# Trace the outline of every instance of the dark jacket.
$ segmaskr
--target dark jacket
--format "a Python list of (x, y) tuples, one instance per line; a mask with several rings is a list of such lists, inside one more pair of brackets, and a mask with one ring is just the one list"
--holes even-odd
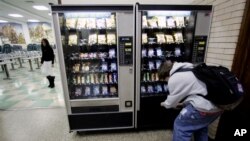
[(42, 65), (44, 61), (52, 61), (52, 64), (54, 64), (54, 53), (52, 48), (50, 47), (42, 47), (42, 54), (41, 63)]

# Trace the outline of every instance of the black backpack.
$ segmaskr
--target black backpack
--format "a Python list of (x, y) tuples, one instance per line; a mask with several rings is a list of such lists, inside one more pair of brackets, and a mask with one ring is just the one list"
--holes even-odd
[(236, 76), (225, 67), (221, 66), (208, 66), (204, 63), (196, 65), (193, 69), (180, 69), (175, 72), (177, 72), (192, 71), (193, 73), (198, 79), (206, 84), (208, 93), (207, 95), (202, 97), (207, 99), (217, 106), (225, 110), (230, 109), (230, 110), (234, 108), (241, 102), (244, 92), (242, 85), (239, 81)]

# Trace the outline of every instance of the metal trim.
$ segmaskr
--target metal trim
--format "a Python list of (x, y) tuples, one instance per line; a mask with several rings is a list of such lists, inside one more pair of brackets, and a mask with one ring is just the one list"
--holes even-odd
[(106, 128), (99, 128), (89, 129), (85, 129), (73, 130), (69, 130), (72, 131), (94, 131), (107, 130), (111, 130), (124, 129), (130, 129), (135, 127), (133, 126), (128, 126), (124, 127), (120, 127)]
[(212, 10), (212, 5), (152, 5), (144, 4), (142, 5), (138, 4), (138, 9), (139, 11), (144, 10)]
[(98, 106), (113, 105), (119, 105), (119, 99), (115, 99), (103, 100), (104, 99), (98, 100), (95, 99), (93, 100), (88, 99), (84, 101), (81, 100), (77, 101), (70, 101), (71, 108), (72, 107), (77, 107), (92, 106)]
[(133, 10), (133, 5), (52, 5), (51, 7), (52, 11), (58, 12), (65, 11), (122, 11)]
[(140, 109), (140, 72), (141, 74), (140, 70), (141, 62), (140, 54), (141, 48), (140, 44), (141, 36), (140, 38), (141, 28), (139, 24), (138, 26), (139, 16), (139, 12), (138, 8), (139, 4), (137, 2), (135, 9), (135, 37), (137, 40), (135, 42), (135, 64), (136, 62), (135, 71), (135, 96), (136, 100), (135, 101), (136, 103), (135, 108), (136, 106), (135, 111), (135, 128), (137, 128), (138, 124), (137, 117), (138, 117), (137, 113)]
[(61, 38), (60, 39), (61, 34), (59, 20), (58, 14), (56, 13), (52, 13), (54, 29), (55, 36), (57, 47), (58, 58), (59, 62), (58, 60), (60, 67), (59, 65), (60, 69), (61, 81), (63, 87), (64, 99), (66, 106), (67, 113), (70, 114), (71, 112), (71, 108), (70, 108), (71, 106), (69, 101), (70, 97), (69, 99), (68, 85), (67, 82), (65, 69), (64, 54), (63, 54)]
[(212, 28), (212, 23), (214, 11), (214, 7), (212, 7), (212, 11), (211, 12), (212, 14), (210, 18), (209, 31), (207, 37), (207, 43), (205, 49), (205, 53), (204, 60), (202, 61), (206, 62), (207, 58), (207, 52), (208, 54), (207, 50), (208, 52), (208, 47), (210, 35)]

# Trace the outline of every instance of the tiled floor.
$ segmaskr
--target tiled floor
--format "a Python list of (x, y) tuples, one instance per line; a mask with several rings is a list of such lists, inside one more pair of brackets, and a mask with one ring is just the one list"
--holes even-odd
[(26, 110), (4, 111), (0, 111), (0, 141), (171, 141), (172, 131), (168, 130), (161, 130), (139, 131), (124, 131), (94, 132), (88, 132), (84, 134), (79, 135), (74, 132), (69, 133), (69, 130), (67, 120), (66, 112), (65, 108), (47, 108), (43, 109), (32, 109)]
[(64, 107), (64, 102), (63, 95), (59, 73), (58, 64), (55, 65), (56, 76), (55, 83), (56, 87), (53, 89), (48, 88), (48, 82), (46, 78), (41, 73), (41, 69), (36, 69), (37, 65), (33, 64), (34, 71), (32, 72), (28, 71), (30, 70), (29, 64), (27, 61), (22, 65), (26, 68), (19, 68), (18, 69), (19, 65), (15, 65), (16, 70), (10, 70), (11, 66), (8, 66), (11, 80), (3, 80), (6, 76), (4, 72), (0, 72), (0, 109), (5, 110), (29, 109), (38, 108), (45, 108)]

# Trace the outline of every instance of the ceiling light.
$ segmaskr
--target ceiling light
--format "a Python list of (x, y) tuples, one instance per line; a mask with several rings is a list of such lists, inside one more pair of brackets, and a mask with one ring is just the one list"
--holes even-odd
[(35, 5), (32, 7), (38, 10), (50, 10), (48, 8), (42, 5)]
[(28, 19), (28, 22), (41, 22), (39, 20), (33, 19)]
[(1, 20), (0, 19), (0, 23), (7, 23), (9, 21)]
[(18, 14), (7, 14), (12, 17), (18, 17), (16, 18), (23, 17), (22, 15)]

